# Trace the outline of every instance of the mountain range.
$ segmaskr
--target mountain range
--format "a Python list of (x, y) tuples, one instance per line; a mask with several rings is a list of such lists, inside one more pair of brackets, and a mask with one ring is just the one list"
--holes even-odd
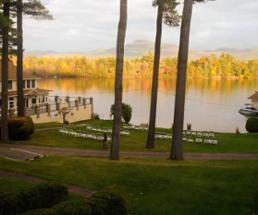
[[(213, 54), (217, 56), (221, 55), (222, 53), (226, 53), (231, 55), (237, 58), (246, 60), (249, 59), (258, 59), (258, 48), (254, 49), (246, 49), (244, 50), (240, 49), (224, 48), (220, 48), (222, 49), (212, 50), (213, 51), (207, 50), (190, 50), (189, 55), (190, 59), (197, 59), (201, 57), (211, 55)], [(115, 48), (111, 48), (107, 49), (98, 49), (86, 52), (67, 52), (45, 51), (40, 51), (38, 50), (25, 52), (25, 56), (64, 56), (79, 55), (91, 57), (98, 57), (115, 56), (116, 50)], [(127, 44), (125, 48), (126, 56), (130, 58), (139, 57), (150, 52), (153, 52), (154, 48), (154, 42), (149, 41), (145, 40), (137, 40)], [(178, 46), (173, 44), (163, 43), (161, 49), (161, 57), (176, 57), (178, 53)]]

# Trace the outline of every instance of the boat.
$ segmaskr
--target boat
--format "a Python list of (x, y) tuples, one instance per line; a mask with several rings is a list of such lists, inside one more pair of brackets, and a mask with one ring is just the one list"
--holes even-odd
[(245, 107), (240, 109), (239, 112), (240, 114), (248, 117), (258, 117), (258, 109), (256, 108), (251, 104), (245, 104)]

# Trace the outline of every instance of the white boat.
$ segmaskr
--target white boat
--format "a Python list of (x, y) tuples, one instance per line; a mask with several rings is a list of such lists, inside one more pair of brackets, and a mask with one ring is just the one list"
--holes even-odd
[(257, 116), (258, 118), (258, 109), (253, 106), (250, 104), (246, 104), (246, 107), (240, 109), (239, 112), (241, 115), (248, 116), (256, 117)]

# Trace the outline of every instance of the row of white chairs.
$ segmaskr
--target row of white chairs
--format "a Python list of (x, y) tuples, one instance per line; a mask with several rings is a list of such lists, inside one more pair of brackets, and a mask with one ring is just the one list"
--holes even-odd
[(195, 138), (196, 139), (188, 138), (183, 138), (183, 142), (184, 141), (188, 143), (192, 143), (203, 144), (213, 145), (217, 145), (218, 144), (218, 140), (214, 139), (209, 139)]
[[(194, 138), (188, 138), (184, 137), (183, 140), (184, 141), (190, 143), (196, 143), (203, 144), (216, 145), (218, 144), (218, 140), (214, 139), (208, 139), (198, 138), (192, 139)], [(166, 140), (172, 140), (172, 136), (170, 135), (166, 135), (156, 134), (155, 137), (155, 139)]]
[(206, 137), (215, 138), (215, 134), (212, 132), (195, 131), (184, 131), (183, 134), (185, 136), (191, 136), (202, 137)]
[[(112, 129), (105, 129), (95, 128), (90, 126), (86, 126), (86, 129), (92, 131), (103, 133), (107, 133), (110, 134), (112, 133)], [(120, 131), (120, 135), (125, 136), (129, 136), (130, 134), (130, 132), (128, 131)]]
[[(98, 141), (102, 141), (104, 140), (104, 136), (95, 135), (91, 134), (79, 133), (80, 132), (71, 131), (63, 129), (60, 129), (59, 132), (61, 134), (67, 136), (75, 137), (80, 138), (89, 139)], [(108, 136), (106, 141), (109, 142), (111, 141), (111, 138), (109, 137)]]

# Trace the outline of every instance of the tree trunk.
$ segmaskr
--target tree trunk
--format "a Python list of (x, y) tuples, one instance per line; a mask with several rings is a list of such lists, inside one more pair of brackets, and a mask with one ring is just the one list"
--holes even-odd
[(184, 120), (185, 98), (186, 84), (187, 68), (188, 58), (189, 46), (189, 42), (191, 22), (193, 4), (193, 0), (184, 0), (184, 5), (182, 21), (181, 29), (180, 42), (178, 61), (178, 67), (177, 80), (176, 91), (175, 106), (173, 130), (173, 136), (170, 159), (179, 160), (183, 160), (183, 130)]
[(25, 105), (23, 87), (23, 23), (22, 25), (23, 20), (22, 13), (23, 11), (22, 0), (17, 0), (17, 106), (18, 116), (24, 116), (25, 114)]
[[(9, 41), (8, 37), (9, 31), (9, 26), (5, 26), (2, 30), (2, 94), (1, 103), (2, 101), (1, 108), (1, 126), (2, 124), (1, 133), (1, 137), (3, 142), (8, 142), (9, 138), (8, 133), (8, 45)], [(9, 2), (6, 1), (3, 6), (3, 14), (6, 19), (9, 20), (10, 10), (9, 6), (10, 8)]]
[(127, 16), (127, 0), (120, 0), (120, 19), (118, 29), (117, 43), (116, 64), (115, 86), (115, 95), (114, 116), (113, 125), (112, 138), (112, 142), (110, 155), (110, 159), (113, 160), (119, 160), (119, 155), (120, 135), (121, 119), (122, 111), (122, 107), (123, 79), (123, 74), (124, 58), (125, 36), (126, 38)]
[(161, 48), (162, 28), (163, 12), (163, 8), (162, 4), (159, 4), (158, 7), (157, 21), (156, 32), (155, 48), (154, 63), (153, 75), (152, 86), (151, 102), (150, 111), (149, 125), (148, 130), (148, 134), (147, 139), (146, 148), (150, 148), (148, 149), (154, 148), (155, 144), (155, 136), (156, 116), (157, 103), (158, 85), (159, 77), (160, 57)]

